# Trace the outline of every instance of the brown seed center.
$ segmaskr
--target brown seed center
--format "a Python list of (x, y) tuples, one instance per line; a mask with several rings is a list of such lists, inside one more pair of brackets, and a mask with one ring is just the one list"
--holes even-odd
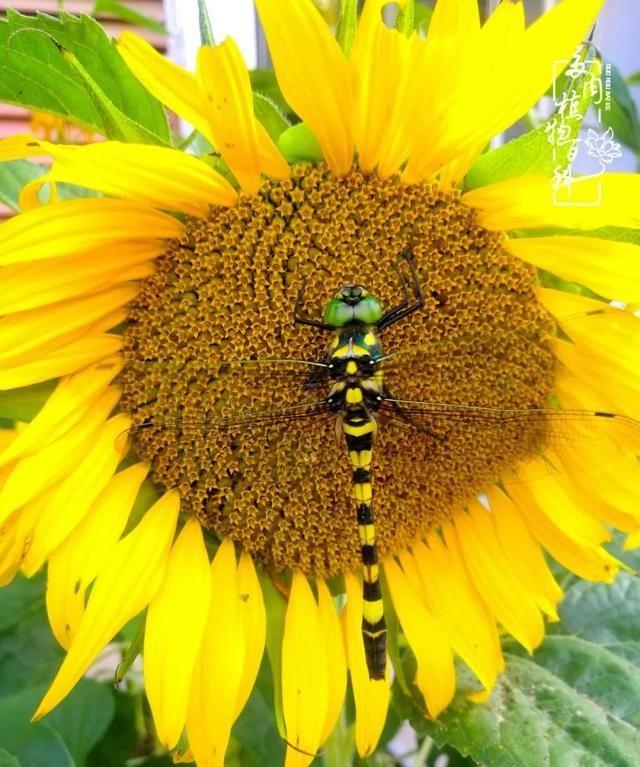
[[(190, 220), (185, 237), (166, 252), (134, 301), (125, 337), (127, 366), (121, 376), (123, 408), (146, 427), (134, 431), (134, 446), (140, 457), (151, 462), (154, 481), (180, 490), (184, 507), (220, 536), (229, 535), (270, 568), (297, 567), (308, 574), (329, 575), (358, 566), (359, 554), (354, 504), (350, 497), (350, 467), (343, 442), (336, 438), (334, 417), (289, 418), (274, 423), (252, 419), (252, 412), (319, 401), (326, 393), (304, 384), (308, 377), (290, 363), (251, 364), (237, 360), (276, 359), (322, 360), (329, 340), (325, 332), (293, 325), (293, 309), (299, 289), (304, 285), (303, 313), (319, 319), (326, 302), (342, 283), (362, 284), (389, 309), (403, 299), (395, 257), (410, 241), (426, 301), (423, 309), (383, 334), (384, 353), (408, 349), (386, 365), (386, 381), (394, 398), (486, 407), (540, 407), (553, 391), (554, 360), (549, 341), (554, 326), (534, 296), (534, 271), (501, 250), (501, 236), (482, 229), (456, 195), (425, 184), (402, 186), (397, 179), (383, 180), (356, 170), (340, 180), (323, 167), (296, 166), (291, 180), (266, 182), (258, 194), (229, 209), (214, 209), (207, 221)], [(402, 417), (380, 424), (373, 460), (374, 506), (380, 553), (397, 550), (439, 522), (525, 455), (540, 435), (534, 427), (472, 423), (463, 418), (411, 426)], [(230, 429), (218, 429), (221, 416), (241, 419)], [(445, 433), (446, 439), (435, 439), (429, 432)]]

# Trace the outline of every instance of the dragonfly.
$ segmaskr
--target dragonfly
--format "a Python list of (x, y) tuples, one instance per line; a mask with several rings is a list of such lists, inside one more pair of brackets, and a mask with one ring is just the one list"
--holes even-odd
[[(146, 418), (128, 432), (139, 437), (147, 430), (169, 430), (182, 436), (196, 430), (234, 449), (259, 439), (274, 447), (304, 431), (318, 450), (327, 450), (330, 432), (335, 431), (349, 461), (351, 506), (355, 513), (363, 579), (362, 641), (369, 676), (373, 680), (385, 679), (387, 659), (387, 632), (381, 588), (372, 476), (376, 446), (386, 431), (404, 435), (404, 448), (414, 453), (424, 471), (429, 471), (429, 454), (454, 454), (462, 439), (477, 446), (478, 461), (490, 463), (496, 456), (481, 453), (484, 435), (509, 435), (512, 441), (524, 434), (520, 453), (529, 460), (527, 472), (514, 475), (513, 481), (532, 480), (549, 472), (578, 471), (598, 465), (604, 452), (607, 456), (636, 455), (640, 446), (640, 422), (626, 416), (602, 411), (563, 410), (555, 407), (489, 407), (468, 403), (417, 400), (398, 394), (411, 389), (410, 382), (434, 376), (456, 375), (455, 361), (472, 354), (497, 363), (501, 355), (499, 339), (519, 340), (524, 350), (528, 340), (508, 331), (502, 334), (473, 334), (383, 353), (382, 339), (388, 328), (408, 320), (425, 305), (424, 295), (409, 247), (398, 256), (401, 295), (398, 304), (385, 311), (380, 301), (360, 283), (343, 284), (327, 302), (320, 320), (301, 315), (303, 288), (299, 291), (293, 314), (295, 324), (329, 334), (326, 354), (321, 359), (224, 359), (210, 363), (210, 373), (228, 379), (230, 393), (241, 390), (253, 394), (249, 402), (232, 397), (202, 418), (177, 413), (174, 418)], [(171, 361), (149, 360), (141, 364), (163, 365), (177, 377), (181, 374), (180, 365)], [(517, 370), (509, 369), (509, 377), (517, 376)], [(574, 447), (582, 448), (576, 458)]]

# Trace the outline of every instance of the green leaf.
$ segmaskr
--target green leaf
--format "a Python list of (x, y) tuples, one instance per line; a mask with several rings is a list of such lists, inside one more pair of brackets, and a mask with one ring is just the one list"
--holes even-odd
[(44, 592), (46, 587), (43, 575), (28, 580), (19, 575), (11, 584), (0, 590), (0, 695), (6, 695), (20, 689), (50, 683), (64, 655), (62, 650), (52, 635), (46, 616)]
[[(553, 127), (555, 115), (544, 124), (496, 149), (480, 155), (469, 170), (465, 180), (467, 188), (472, 189), (505, 180), (528, 175), (542, 175), (551, 176), (557, 166), (565, 167), (571, 145), (569, 141), (556, 148), (555, 155), (553, 146), (549, 139), (548, 131)], [(570, 138), (577, 138), (582, 124), (582, 117), (564, 120), (570, 131)], [(582, 115), (586, 114), (590, 101), (590, 96), (583, 93), (578, 105), (578, 112)], [(569, 93), (578, 91), (582, 86), (584, 78), (577, 78), (565, 92)]]
[(32, 163), (26, 160), (16, 160), (14, 161), (0, 163), (0, 201), (15, 212), (19, 212), (18, 197), (22, 189), (26, 184), (42, 175), (47, 171), (45, 167)]
[(115, 715), (115, 703), (112, 689), (107, 685), (88, 679), (82, 679), (67, 698), (51, 713), (43, 720), (60, 735), (72, 756), (77, 767), (85, 767), (87, 756), (94, 746), (100, 741), (107, 731)]
[(0, 767), (21, 767), (19, 762), (16, 757), (10, 754), (4, 749), (0, 749)]
[(460, 754), (453, 748), (446, 746), (442, 748), (438, 748), (434, 746), (429, 752), (426, 767), (439, 767), (444, 763), (449, 767), (475, 767), (476, 762)]
[(626, 78), (626, 83), (630, 86), (640, 86), (640, 70)]
[(164, 24), (151, 17), (137, 11), (116, 0), (96, 0), (92, 14), (94, 17), (98, 15), (110, 15), (135, 26), (148, 29), (159, 34), (166, 34), (167, 31)]
[(87, 767), (123, 767), (131, 755), (135, 753), (144, 753), (140, 748), (140, 737), (136, 727), (136, 721), (141, 705), (141, 696), (130, 694), (123, 690), (114, 690), (115, 715), (105, 735), (89, 754), (87, 760)]
[(0, 699), (0, 743), (24, 765), (46, 765), (46, 767), (75, 767), (74, 761), (62, 738), (51, 725), (44, 721), (30, 723), (30, 718), (45, 689), (45, 687), (24, 689)]
[(72, 52), (62, 49), (62, 55), (83, 83), (87, 92), (90, 96), (102, 120), (104, 134), (112, 139), (129, 143), (156, 143), (156, 137), (142, 126), (137, 124), (115, 106), (104, 94), (98, 85), (83, 67)]
[(12, 420), (28, 422), (32, 420), (42, 407), (55, 388), (57, 381), (47, 381), (30, 386), (6, 391), (0, 391), (0, 417)]
[(282, 764), (285, 750), (283, 740), (278, 733), (274, 717), (272, 702), (273, 696), (271, 674), (269, 664), (264, 658), (261, 666), (258, 678), (248, 702), (233, 728), (232, 734), (245, 752), (239, 764), (248, 765), (250, 757), (253, 757), (256, 765), (275, 765)]
[(605, 127), (614, 129), (614, 140), (622, 143), (631, 148), (635, 153), (640, 153), (640, 123), (635, 102), (623, 77), (615, 66), (611, 65), (611, 110), (602, 109), (602, 122)]
[(285, 731), (282, 704), (282, 664), (281, 660), (282, 644), (287, 603), (283, 596), (277, 589), (269, 577), (263, 576), (261, 582), (267, 615), (267, 625), (266, 648), (271, 670), (271, 677), (273, 685), (273, 693), (274, 707), (278, 731), (283, 738)]
[(340, 11), (336, 35), (338, 41), (346, 56), (349, 56), (357, 26), (358, 16), (358, 0), (340, 0)]
[(201, 42), (202, 45), (215, 46), (215, 39), (213, 33), (212, 27), (205, 0), (198, 0), (198, 6), (199, 22)]
[(274, 102), (266, 96), (258, 93), (253, 93), (253, 100), (255, 115), (259, 122), (264, 126), (272, 140), (277, 144), (279, 138), (282, 133), (289, 128), (290, 124)]
[[(170, 137), (167, 120), (162, 106), (133, 75), (100, 25), (88, 16), (75, 17), (63, 12), (56, 18), (41, 13), (32, 18), (9, 9), (6, 20), (0, 22), (0, 101), (55, 115), (112, 138), (104, 113), (96, 104), (96, 97), (87, 90), (87, 82), (92, 81), (106, 103), (139, 129), (140, 135), (158, 143), (169, 143)], [(85, 76), (79, 76), (78, 65)], [(78, 66), (70, 62), (73, 56)]]
[(289, 163), (304, 162), (317, 163), (323, 161), (323, 155), (319, 143), (309, 128), (306, 123), (300, 123), (290, 127), (281, 134), (278, 140), (278, 147)]
[(467, 699), (468, 693), (477, 688), (469, 673), (460, 669), (460, 689), (453, 703), (436, 722), (429, 722), (408, 708), (400, 696), (395, 703), (410, 714), (412, 723), (420, 733), (428, 734), (440, 745), (447, 743), (463, 754), (492, 767), (563, 767), (580, 764), (590, 767), (637, 767), (640, 735), (640, 579), (623, 572), (613, 585), (577, 582), (569, 587), (560, 609), (561, 623), (550, 626), (550, 634), (536, 653), (530, 658), (511, 640), (505, 642), (506, 671), (500, 678), (487, 704), (474, 704)]

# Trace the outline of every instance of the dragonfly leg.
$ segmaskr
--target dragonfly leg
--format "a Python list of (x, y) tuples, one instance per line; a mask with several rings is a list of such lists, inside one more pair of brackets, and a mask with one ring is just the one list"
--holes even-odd
[(412, 256), (412, 250), (411, 246), (407, 246), (398, 256), (398, 261), (403, 258), (407, 263), (411, 272), (412, 284), (414, 296), (414, 302), (409, 304), (408, 288), (404, 277), (400, 269), (398, 269), (401, 283), (405, 296), (404, 300), (395, 307), (386, 312), (377, 324), (378, 331), (381, 332), (397, 322), (413, 313), (424, 305), (424, 299)]

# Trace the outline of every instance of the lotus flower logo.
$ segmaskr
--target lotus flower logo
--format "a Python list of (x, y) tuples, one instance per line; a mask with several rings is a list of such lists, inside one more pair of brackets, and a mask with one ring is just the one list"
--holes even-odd
[(613, 130), (610, 126), (601, 136), (596, 130), (589, 129), (587, 138), (585, 144), (589, 150), (589, 156), (596, 158), (604, 170), (605, 166), (611, 164), (613, 160), (622, 156), (620, 149), (620, 144), (613, 140), (614, 135)]

